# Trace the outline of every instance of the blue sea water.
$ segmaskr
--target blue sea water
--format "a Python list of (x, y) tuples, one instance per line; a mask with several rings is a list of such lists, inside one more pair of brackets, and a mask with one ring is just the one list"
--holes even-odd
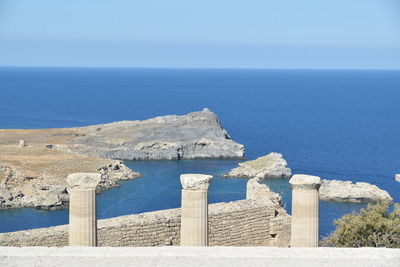
[[(234, 140), (245, 145), (247, 158), (252, 159), (274, 151), (283, 153), (294, 173), (303, 173), (317, 175), (323, 178), (370, 182), (390, 192), (396, 202), (400, 202), (400, 184), (395, 182), (394, 174), (400, 172), (400, 71), (296, 70), (150, 69), (68, 68), (0, 68), (0, 128), (42, 128), (83, 126), (122, 120), (148, 119), (155, 116), (171, 114), (184, 114), (207, 107), (216, 113)], [(121, 183), (121, 187), (104, 192), (98, 196), (98, 217), (103, 218), (181, 206), (179, 174), (190, 172), (208, 173), (217, 175), (226, 172), (237, 165), (238, 160), (192, 160), (188, 161), (126, 161), (127, 166), (144, 174), (142, 178)], [(0, 211), (0, 232), (5, 232), (68, 223), (68, 214), (67, 210), (45, 211), (33, 209), (14, 209)], [(245, 198), (246, 179), (227, 179), (216, 177), (210, 188), (210, 202), (230, 201)], [(321, 202), (320, 230), (322, 237), (334, 230), (333, 220), (354, 210), (358, 211), (365, 204), (334, 203)], [(271, 188), (282, 194), (286, 210), (291, 211), (291, 191), (287, 180), (278, 179), (267, 181)]]

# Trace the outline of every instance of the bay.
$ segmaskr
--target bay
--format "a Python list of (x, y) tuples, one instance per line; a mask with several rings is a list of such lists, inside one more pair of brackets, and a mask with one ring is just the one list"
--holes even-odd
[[(20, 128), (24, 129), (85, 126), (122, 120), (136, 120), (171, 114), (184, 114), (208, 107), (217, 114), (223, 125), (234, 140), (245, 145), (247, 158), (251, 159), (273, 152), (282, 152), (293, 172), (317, 175), (325, 179), (335, 179), (370, 182), (389, 192), (396, 202), (400, 202), (400, 184), (394, 181), (394, 173), (400, 173), (400, 71), (312, 70), (213, 69), (142, 69), (96, 68), (0, 68), (0, 128)], [(198, 160), (194, 161), (175, 161), (125, 162), (129, 167), (142, 173), (143, 177), (135, 180), (121, 183), (121, 187), (104, 192), (98, 196), (99, 218), (105, 218), (180, 206), (180, 191), (179, 174), (190, 172), (207, 173), (217, 175), (210, 187), (210, 203), (244, 199), (246, 180), (219, 178), (219, 174), (226, 172), (240, 161), (230, 160)], [(32, 209), (0, 210), (0, 232), (5, 232), (68, 223), (68, 211), (43, 211)], [(320, 230), (322, 237), (334, 230), (333, 220), (353, 210), (358, 211), (365, 204), (335, 203), (321, 202)], [(282, 194), (284, 207), (290, 212), (291, 191), (287, 180), (268, 180), (272, 189)]]

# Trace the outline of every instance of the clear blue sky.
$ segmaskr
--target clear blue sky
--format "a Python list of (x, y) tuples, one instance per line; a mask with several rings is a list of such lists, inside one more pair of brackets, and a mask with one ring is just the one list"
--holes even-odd
[(336, 0), (332, 1), (310, 0), (208, 0), (195, 1), (185, 0), (70, 0), (0, 0), (0, 66), (72, 66), (121, 67), (186, 67), (261, 68), (321, 68), (400, 69), (400, 0)]

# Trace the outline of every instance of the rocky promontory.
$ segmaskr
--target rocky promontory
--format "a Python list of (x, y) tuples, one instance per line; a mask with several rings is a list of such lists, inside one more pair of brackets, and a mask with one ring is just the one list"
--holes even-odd
[(225, 177), (254, 178), (291, 178), (291, 170), (288, 165), (282, 154), (273, 152), (265, 156), (260, 157), (254, 160), (247, 161), (239, 163), (239, 166), (233, 169), (227, 174), (223, 175)]
[(358, 182), (354, 183), (351, 181), (329, 180), (323, 179), (320, 189), (320, 199), (324, 201), (343, 202), (353, 202), (357, 203), (370, 202), (374, 202), (380, 200), (384, 200), (391, 201), (392, 199), (388, 192), (379, 188), (375, 185), (363, 182)]
[(64, 208), (69, 198), (66, 181), (66, 175), (77, 172), (96, 172), (102, 174), (102, 179), (97, 189), (98, 192), (117, 186), (119, 181), (136, 178), (141, 175), (131, 170), (118, 160), (167, 160), (217, 158), (242, 158), (244, 154), (244, 146), (232, 140), (219, 121), (216, 115), (208, 109), (181, 116), (163, 116), (141, 121), (123, 121), (111, 123), (77, 128), (39, 129), (26, 130), (16, 129), (0, 130), (0, 209), (8, 208), (29, 207), (48, 209)]
[(24, 140), (28, 145), (40, 143), (47, 146), (47, 148), (97, 157), (121, 160), (166, 160), (220, 158), (242, 158), (244, 154), (244, 146), (233, 141), (214, 113), (207, 108), (199, 112), (193, 112), (183, 116), (169, 115), (141, 121), (123, 121), (77, 128), (46, 129), (30, 130), (0, 130), (0, 143), (15, 144), (19, 139)]
[(142, 121), (124, 121), (107, 124), (92, 126), (79, 129), (80, 135), (69, 144), (67, 149), (79, 153), (106, 158), (125, 160), (169, 160), (219, 158), (242, 158), (244, 154), (244, 146), (233, 141), (227, 132), (222, 126), (216, 115), (208, 109), (203, 109), (202, 111), (190, 113), (183, 116), (164, 116)]

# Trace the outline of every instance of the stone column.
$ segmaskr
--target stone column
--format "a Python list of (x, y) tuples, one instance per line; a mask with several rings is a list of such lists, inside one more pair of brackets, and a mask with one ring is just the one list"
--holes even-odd
[(319, 235), (319, 188), (321, 184), (321, 180), (318, 176), (303, 175), (299, 174), (292, 177), (289, 182), (292, 186), (292, 207), (291, 230), (291, 247), (318, 247)]
[(19, 140), (19, 145), (20, 147), (24, 147), (25, 145), (25, 140)]
[(180, 246), (208, 246), (208, 188), (212, 178), (212, 175), (194, 174), (182, 174), (180, 178), (183, 189), (182, 190), (181, 217), (181, 235)]
[(101, 179), (101, 174), (95, 173), (75, 173), (67, 176), (67, 181), (69, 188), (70, 199), (69, 206), (69, 246), (97, 246), (97, 231), (96, 208), (96, 200), (95, 189)]

